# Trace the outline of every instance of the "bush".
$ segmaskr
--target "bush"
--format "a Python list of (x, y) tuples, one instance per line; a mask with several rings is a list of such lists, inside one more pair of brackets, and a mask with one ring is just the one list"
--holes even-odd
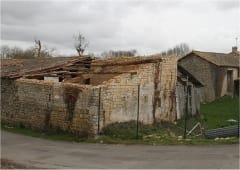
[[(117, 138), (126, 139), (132, 139), (136, 138), (137, 129), (137, 125), (136, 121), (128, 121), (130, 122), (126, 122), (114, 123), (110, 124), (103, 128), (103, 131), (104, 135), (105, 135)], [(140, 126), (142, 126), (140, 122), (139, 125)]]
[[(146, 125), (139, 122), (139, 139), (140, 139), (145, 136), (155, 134), (153, 135), (165, 136), (182, 135), (183, 131), (184, 130), (171, 122), (161, 121), (161, 122), (153, 124), (154, 125)], [(103, 128), (103, 133), (104, 135), (116, 138), (123, 139), (136, 139), (137, 133), (137, 126), (136, 121), (128, 121), (130, 122), (113, 123)]]

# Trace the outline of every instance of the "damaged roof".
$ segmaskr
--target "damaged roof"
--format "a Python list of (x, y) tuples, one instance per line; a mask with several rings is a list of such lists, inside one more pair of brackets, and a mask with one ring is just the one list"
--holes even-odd
[(71, 65), (77, 62), (83, 62), (87, 60), (90, 60), (90, 57), (86, 56), (82, 57), (55, 57), (51, 58), (31, 59), (1, 59), (1, 77), (4, 78), (16, 78), (24, 76), (24, 75), (33, 73), (38, 72), (46, 72), (58, 69), (65, 66)]
[(218, 66), (226, 66), (235, 67), (239, 67), (240, 56), (239, 55), (235, 55), (231, 53), (228, 54), (224, 53), (206, 52), (197, 51), (193, 51), (191, 52), (185, 56), (179, 59), (178, 61), (180, 61), (184, 59), (193, 55), (195, 55), (202, 58), (203, 59), (209, 62)]
[[(56, 57), (52, 58), (32, 59), (1, 59), (1, 78), (12, 78), (29, 77), (39, 75), (47, 75), (47, 73), (62, 74), (74, 74), (76, 75), (88, 73), (121, 74), (123, 70), (129, 72), (129, 71), (134, 69), (133, 65), (137, 66), (137, 65), (141, 64), (161, 62), (167, 58), (172, 57), (177, 57), (175, 56), (170, 56), (153, 55), (149, 56), (125, 57), (98, 58), (92, 58), (88, 56), (78, 57)], [(101, 67), (105, 69), (92, 69), (92, 67)], [(104, 66), (110, 66), (108, 69)]]
[(151, 63), (155, 63), (155, 62), (164, 60), (164, 58), (171, 57), (173, 56), (168, 55), (170, 56), (153, 55), (149, 55), (151, 56), (144, 56), (126, 57), (115, 57), (103, 58), (99, 58), (93, 61), (92, 64), (101, 64), (102, 66), (106, 66), (123, 65), (131, 65), (138, 64)]

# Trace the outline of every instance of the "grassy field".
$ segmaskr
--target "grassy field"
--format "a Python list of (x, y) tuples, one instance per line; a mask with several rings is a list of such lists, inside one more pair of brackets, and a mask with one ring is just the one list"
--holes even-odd
[(232, 119), (239, 121), (239, 98), (237, 97), (224, 96), (224, 97), (218, 99), (210, 103), (206, 104), (201, 104), (201, 112), (203, 116), (203, 122), (206, 128), (210, 129), (215, 128), (217, 128), (236, 124), (239, 122), (230, 122), (227, 120)]
[[(11, 132), (24, 134), (30, 136), (48, 139), (53, 140), (60, 140), (80, 142), (106, 143), (110, 143), (135, 144), (149, 144), (153, 145), (164, 144), (170, 145), (177, 144), (224, 144), (239, 143), (239, 138), (235, 137), (215, 140), (213, 139), (205, 139), (204, 136), (194, 136), (202, 131), (200, 128), (195, 131), (192, 136), (187, 136), (187, 140), (182, 138), (184, 131), (184, 120), (179, 120), (173, 123), (167, 122), (161, 122), (157, 124), (153, 125), (147, 125), (139, 124), (139, 134), (137, 139), (136, 133), (137, 131), (136, 126), (136, 122), (134, 121), (122, 123), (117, 123), (111, 124), (104, 128), (103, 129), (103, 135), (94, 138), (92, 137), (87, 138), (77, 137), (73, 135), (62, 132), (54, 133), (55, 132), (47, 133), (43, 133), (35, 132), (29, 129), (22, 128), (16, 127), (9, 127), (5, 125), (2, 125), (2, 130), (10, 131)], [(226, 120), (233, 119), (238, 120), (239, 116), (239, 105), (238, 98), (224, 97), (210, 103), (201, 105), (201, 115), (187, 119), (187, 129), (190, 130), (198, 121), (205, 129), (222, 127), (234, 124), (237, 124), (237, 122), (229, 122)]]
[[(190, 129), (197, 123), (200, 122), (203, 128), (206, 129), (210, 129), (219, 128), (232, 125), (237, 125), (239, 120), (239, 98), (237, 97), (224, 96), (224, 97), (218, 99), (210, 103), (205, 104), (201, 104), (200, 110), (201, 114), (197, 116), (188, 118), (187, 123), (187, 128)], [(178, 120), (176, 124), (180, 127), (184, 127), (184, 120)], [(236, 121), (227, 121), (231, 119)]]

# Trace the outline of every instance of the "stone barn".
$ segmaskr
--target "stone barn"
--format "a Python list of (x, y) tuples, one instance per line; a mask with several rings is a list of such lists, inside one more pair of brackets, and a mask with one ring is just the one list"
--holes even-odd
[(177, 108), (176, 106), (177, 112), (177, 119), (183, 118), (186, 113), (185, 114), (186, 101), (187, 101), (186, 97), (188, 97), (188, 116), (200, 115), (200, 95), (202, 87), (204, 87), (204, 85), (197, 79), (186, 70), (182, 67), (179, 64), (178, 66), (177, 81), (176, 88), (176, 92)]
[(190, 73), (204, 84), (201, 93), (201, 101), (206, 102), (210, 102), (214, 100), (219, 97), (226, 95), (234, 95), (236, 87), (234, 84), (239, 77), (239, 66), (240, 56), (238, 50), (237, 52), (237, 47), (233, 47), (232, 52), (227, 54), (223, 53), (208, 52), (194, 51), (191, 52), (185, 56), (178, 60), (178, 64), (180, 65)]
[[(154, 55), (146, 57), (121, 57), (97, 59), (88, 56), (80, 57), (62, 57), (39, 59), (25, 59), (17, 60), (3, 59), (1, 67), (1, 119), (3, 123), (14, 124), (41, 130), (60, 130), (83, 135), (93, 135), (99, 133), (103, 127), (111, 123), (129, 121), (137, 119), (143, 123), (150, 124), (164, 120), (167, 121), (173, 121), (182, 116), (183, 109), (180, 102), (176, 97), (176, 92), (181, 90), (177, 89), (177, 82), (181, 84), (181, 88), (184, 88), (184, 74), (189, 78), (189, 85), (196, 86), (199, 82), (188, 73), (182, 69), (178, 73), (176, 56), (164, 56)], [(197, 113), (197, 110), (190, 113), (193, 114)], [(196, 104), (191, 107), (198, 107)]]

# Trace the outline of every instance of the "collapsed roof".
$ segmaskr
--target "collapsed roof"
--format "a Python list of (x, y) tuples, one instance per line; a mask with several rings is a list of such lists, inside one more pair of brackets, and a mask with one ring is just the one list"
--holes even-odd
[[(122, 57), (100, 58), (91, 58), (90, 56), (76, 57), (56, 57), (52, 58), (30, 59), (1, 59), (1, 78), (7, 78), (14, 79), (23, 77), (28, 78), (36, 78), (36, 76), (54, 76), (59, 77), (64, 76), (65, 79), (67, 74), (71, 77), (65, 81), (72, 83), (84, 83), (85, 80), (89, 78), (89, 75), (93, 75), (90, 78), (94, 80), (90, 83), (93, 85), (101, 84), (104, 81), (112, 78), (120, 74), (127, 73), (135, 73), (139, 69), (139, 65), (143, 64), (161, 62), (168, 56), (152, 55), (153, 56), (135, 57)], [(182, 77), (187, 75), (192, 82), (197, 85), (202, 86), (202, 83), (194, 77), (182, 67), (178, 65), (178, 78)]]
[(87, 56), (83, 56), (85, 57), (58, 57), (50, 58), (30, 59), (1, 59), (1, 77), (4, 78), (19, 78), (25, 76), (37, 74), (42, 74), (57, 70), (64, 67), (71, 66), (77, 63), (81, 63), (86, 65), (91, 63), (91, 57)]
[(153, 63), (157, 61), (162, 61), (163, 56), (156, 56), (152, 56), (144, 57), (116, 57), (99, 59), (93, 58), (89, 56), (75, 57), (58, 57), (50, 58), (28, 59), (1, 59), (1, 78), (11, 78), (30, 77), (40, 75), (66, 74), (77, 75), (87, 73), (93, 73), (112, 74), (123, 73), (124, 69), (118, 70), (117, 72), (113, 69), (107, 72), (105, 70), (94, 72), (94, 70), (89, 67), (97, 67), (116, 66), (120, 66), (135, 65), (147, 63)]

